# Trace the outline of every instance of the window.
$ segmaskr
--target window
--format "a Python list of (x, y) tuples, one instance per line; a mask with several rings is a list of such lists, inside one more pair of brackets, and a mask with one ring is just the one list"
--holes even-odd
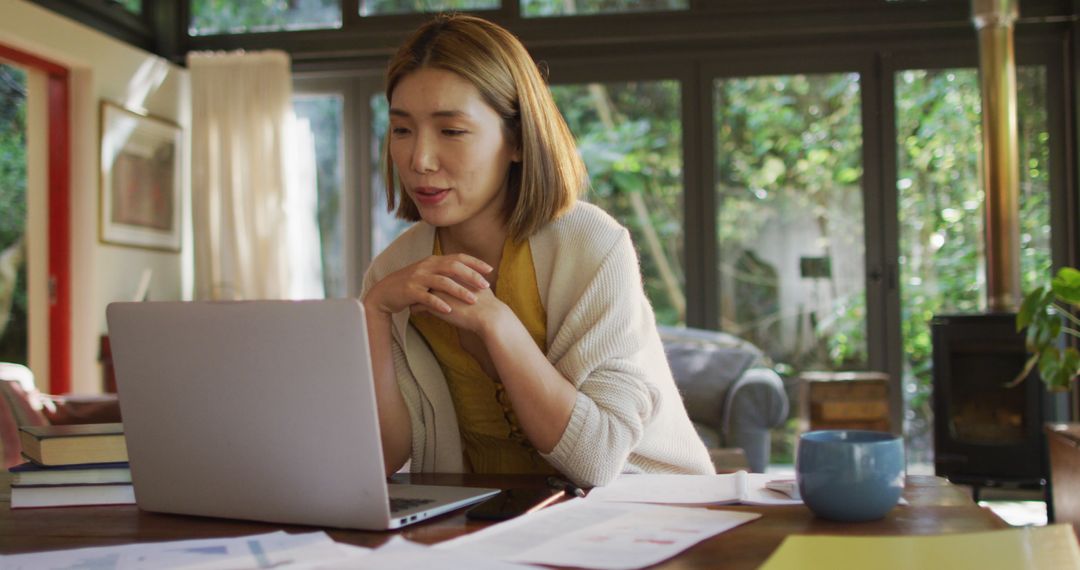
[(26, 143), (27, 81), (26, 72), (19, 68), (0, 63), (0, 360), (24, 364), (28, 363), (28, 310), (25, 233), (27, 209), (26, 190), (27, 184)]
[(521, 14), (527, 17), (539, 17), (638, 12), (651, 12), (685, 10), (689, 9), (689, 0), (520, 0)]
[[(866, 300), (860, 76), (854, 72), (813, 75), (784, 75), (714, 80), (716, 220), (719, 328), (755, 343), (793, 378), (801, 371), (867, 369), (869, 359)], [(791, 421), (773, 433), (773, 462), (793, 463), (799, 403), (793, 400)]]
[(797, 369), (862, 369), (867, 365), (864, 229), (862, 193), (862, 132), (859, 76), (855, 73), (720, 79), (713, 84), (716, 125), (717, 236), (720, 285), (720, 328), (754, 342), (775, 360)]
[[(359, 140), (345, 155), (346, 173), (356, 168), (355, 211), (345, 212), (347, 244), (358, 249), (350, 278), (355, 285), (369, 260), (410, 224), (386, 212), (381, 166), (387, 116), (379, 68), (398, 43), (423, 17), (395, 16), (451, 10), (476, 11), (509, 27), (551, 73), (554, 97), (578, 141), (593, 185), (586, 199), (606, 209), (633, 233), (649, 298), (660, 322), (724, 330), (761, 345), (793, 388), (801, 370), (879, 370), (891, 375), (894, 419), (904, 419), (912, 462), (928, 462), (930, 355), (928, 320), (936, 311), (980, 311), (983, 303), (982, 195), (979, 180), (979, 95), (976, 42), (967, 13), (924, 1), (711, 2), (702, 0), (360, 0), (347, 3), (343, 31), (285, 36), (190, 38), (187, 45), (196, 49), (281, 46), (293, 52), (298, 71), (368, 81), (345, 104)], [(1031, 65), (1018, 68), (1022, 177), (1021, 224), (1023, 284), (1048, 273), (1053, 242), (1055, 263), (1076, 265), (1076, 206), (1066, 187), (1076, 170), (1065, 145), (1076, 136), (1064, 95), (1076, 89), (1059, 46), (1072, 33), (1031, 21), (1018, 23), (1017, 57)], [(777, 447), (775, 461), (791, 461), (792, 442)], [(1075, 16), (1075, 8), (1047, 8), (1063, 21)], [(239, 1), (200, 0), (216, 6), (248, 5)], [(831, 9), (842, 5), (846, 18), (837, 24)], [(895, 30), (882, 30), (882, 21), (896, 22)], [(1057, 200), (1052, 220), (1049, 208), (1051, 194)]]
[(672, 325), (685, 324), (686, 308), (683, 264), (682, 199), (682, 133), (680, 111), (680, 86), (676, 80), (615, 83), (593, 83), (578, 85), (557, 85), (552, 87), (554, 98), (575, 137), (590, 175), (591, 187), (586, 199), (604, 208), (630, 230), (641, 261), (646, 290), (660, 323)]
[[(931, 398), (932, 386), (930, 320), (934, 314), (981, 312), (985, 308), (984, 193), (978, 169), (982, 151), (980, 90), (976, 68), (956, 69), (909, 69), (896, 73), (897, 183), (900, 250), (900, 300), (902, 316), (904, 417), (909, 463), (932, 463), (932, 421)], [(1017, 73), (1021, 176), (1020, 199), (1022, 285), (1025, 290), (1045, 280), (1050, 271), (1049, 156), (1045, 68), (1020, 66)]]
[(321, 28), (339, 28), (341, 24), (341, 11), (340, 0), (268, 0), (257, 2), (238, 0), (191, 0), (191, 16), (188, 32), (191, 36), (231, 33), (240, 33)]
[(500, 8), (500, 0), (360, 0), (359, 5), (360, 16), (369, 16), (414, 13), (434, 13), (453, 10), (462, 11), (493, 10)]
[(388, 126), (388, 103), (383, 93), (375, 93), (370, 98), (370, 106), (373, 117), (370, 134), (371, 162), (372, 166), (370, 182), (372, 190), (372, 209), (371, 213), (372, 241), (372, 259), (384, 249), (399, 235), (410, 226), (411, 222), (397, 218), (394, 212), (387, 212), (387, 199), (383, 173), (383, 154), (388, 151), (385, 147), (386, 134)]
[(315, 165), (317, 196), (317, 221), (321, 251), (321, 261), (323, 285), (326, 297), (343, 297), (348, 295), (350, 278), (346, 273), (343, 210), (344, 179), (343, 170), (344, 153), (343, 126), (343, 98), (339, 95), (305, 94), (294, 97), (294, 110), (299, 120), (306, 121), (315, 145)]

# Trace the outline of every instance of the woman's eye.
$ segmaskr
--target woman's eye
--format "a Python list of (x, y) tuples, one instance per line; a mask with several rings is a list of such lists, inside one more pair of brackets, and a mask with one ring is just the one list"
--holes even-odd
[(409, 129), (404, 127), (391, 127), (391, 133), (396, 136), (406, 135), (409, 133)]
[(451, 136), (451, 137), (464, 135), (467, 131), (459, 129), (443, 129), (442, 131), (444, 135)]

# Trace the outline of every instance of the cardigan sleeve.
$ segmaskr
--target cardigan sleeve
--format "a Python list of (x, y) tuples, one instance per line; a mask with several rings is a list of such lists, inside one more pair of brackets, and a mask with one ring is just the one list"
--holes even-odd
[[(549, 348), (555, 367), (578, 388), (578, 393), (568, 426), (553, 450), (543, 457), (577, 484), (596, 486), (608, 483), (622, 472), (630, 454), (637, 446), (659, 407), (661, 392), (651, 381), (658, 356), (648, 349), (651, 338), (656, 336), (655, 319), (642, 285), (637, 257), (628, 233), (622, 229), (623, 234), (604, 257), (580, 297), (573, 305)], [(659, 366), (667, 367), (661, 351)]]

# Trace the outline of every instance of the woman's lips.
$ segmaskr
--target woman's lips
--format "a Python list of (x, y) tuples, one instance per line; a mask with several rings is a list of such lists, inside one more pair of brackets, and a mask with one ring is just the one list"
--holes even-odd
[(430, 187), (419, 187), (414, 189), (413, 198), (419, 203), (425, 205), (435, 205), (441, 202), (449, 193), (449, 189)]

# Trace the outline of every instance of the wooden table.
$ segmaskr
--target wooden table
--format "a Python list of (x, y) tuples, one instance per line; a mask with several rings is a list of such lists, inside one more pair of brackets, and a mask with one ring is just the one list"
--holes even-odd
[[(905, 493), (910, 506), (899, 506), (880, 521), (853, 524), (837, 523), (816, 518), (803, 506), (744, 507), (726, 506), (717, 508), (763, 513), (761, 518), (703, 542), (657, 567), (668, 569), (714, 568), (751, 569), (761, 565), (789, 534), (889, 535), (970, 532), (1007, 528), (1007, 524), (988, 510), (977, 506), (962, 491), (938, 478), (911, 476)], [(141, 542), (236, 536), (284, 530), (291, 532), (312, 532), (315, 528), (143, 512), (132, 506), (88, 507), (10, 510), (9, 476), (5, 473), (0, 476), (0, 554), (7, 554), (80, 547), (114, 545)], [(471, 532), (487, 524), (465, 520), (462, 510), (399, 531), (405, 538), (422, 543), (436, 543)], [(498, 487), (541, 487), (545, 478), (538, 476), (415, 475), (402, 477), (417, 483)], [(335, 541), (371, 547), (385, 543), (394, 533), (326, 529)]]

